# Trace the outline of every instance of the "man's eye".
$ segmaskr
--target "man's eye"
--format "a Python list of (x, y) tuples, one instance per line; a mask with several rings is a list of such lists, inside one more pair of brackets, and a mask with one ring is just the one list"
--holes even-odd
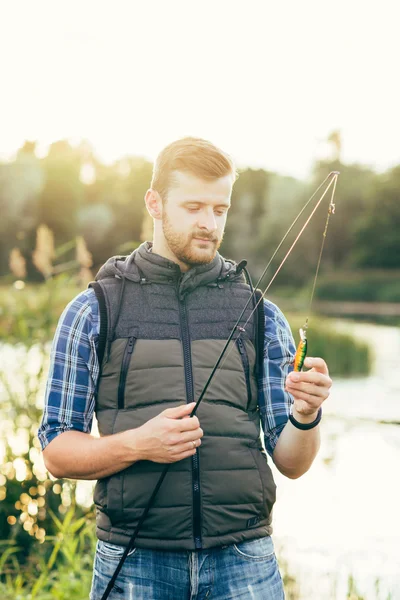
[(199, 207), (187, 207), (190, 213), (191, 212), (195, 212), (199, 210)]

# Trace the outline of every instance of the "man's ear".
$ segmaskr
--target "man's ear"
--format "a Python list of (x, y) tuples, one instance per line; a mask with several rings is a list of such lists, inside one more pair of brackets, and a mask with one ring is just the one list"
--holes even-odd
[(145, 197), (145, 201), (147, 209), (151, 217), (158, 220), (162, 219), (162, 213), (163, 205), (162, 200), (160, 194), (156, 191), (151, 188), (146, 191)]

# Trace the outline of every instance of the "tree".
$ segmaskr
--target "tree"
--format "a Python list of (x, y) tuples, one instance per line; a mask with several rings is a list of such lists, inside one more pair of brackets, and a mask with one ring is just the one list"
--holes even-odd
[(356, 234), (356, 247), (354, 253), (354, 261), (357, 266), (371, 268), (377, 268), (396, 269), (400, 268), (400, 165), (382, 175), (376, 177), (374, 184), (371, 188), (371, 203), (364, 216), (360, 221)]
[(257, 256), (257, 242), (261, 233), (261, 223), (268, 209), (269, 189), (269, 182), (270, 174), (262, 169), (254, 170), (249, 168), (243, 171), (234, 185), (226, 232), (223, 244), (223, 254), (238, 261), (244, 258), (248, 260), (250, 268), (255, 269), (255, 263)]
[(39, 197), (39, 222), (48, 226), (54, 233), (56, 246), (69, 241), (77, 235), (77, 216), (78, 210), (83, 200), (84, 186), (80, 178), (80, 174), (84, 159), (79, 149), (71, 146), (68, 141), (62, 140), (54, 143), (50, 146), (48, 154), (41, 162), (45, 177), (45, 185)]
[(8, 273), (8, 259), (11, 249), (18, 247), (25, 259), (28, 259), (28, 273), (30, 269), (29, 259), (32, 246), (35, 242), (35, 234), (38, 221), (38, 196), (43, 188), (44, 182), (44, 175), (38, 159), (35, 155), (36, 142), (25, 142), (22, 148), (18, 150), (16, 159), (12, 162), (0, 164), (0, 273)]

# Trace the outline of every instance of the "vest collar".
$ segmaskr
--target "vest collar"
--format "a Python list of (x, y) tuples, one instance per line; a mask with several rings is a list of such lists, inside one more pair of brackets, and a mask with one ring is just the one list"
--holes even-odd
[[(113, 277), (132, 282), (174, 284), (178, 287), (178, 293), (180, 298), (197, 287), (213, 283), (217, 284), (222, 281), (228, 279), (242, 282), (246, 281), (243, 272), (237, 271), (237, 264), (224, 258), (217, 252), (215, 257), (210, 263), (192, 268), (183, 274), (178, 264), (153, 252), (151, 242), (144, 242), (128, 256), (116, 256), (109, 258), (96, 274), (95, 281), (103, 279)], [(121, 288), (121, 299), (123, 291), (124, 284)]]
[[(152, 252), (152, 242), (143, 242), (132, 254), (130, 258), (134, 261), (141, 274), (142, 278), (149, 282), (170, 283), (175, 283), (178, 287), (179, 295), (181, 299), (189, 292), (201, 285), (206, 285), (220, 279), (225, 279), (229, 272), (235, 273), (237, 267), (233, 263), (225, 261), (218, 252), (214, 258), (210, 263), (193, 267), (186, 272), (182, 273), (178, 264), (164, 257)], [(127, 269), (129, 263), (128, 259)]]

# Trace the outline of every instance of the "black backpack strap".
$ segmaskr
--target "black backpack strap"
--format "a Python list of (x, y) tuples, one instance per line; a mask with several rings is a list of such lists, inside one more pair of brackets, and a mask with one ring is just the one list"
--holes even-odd
[(262, 292), (260, 289), (255, 289), (255, 296), (257, 304), (257, 311), (256, 321), (257, 325), (256, 330), (256, 351), (257, 371), (257, 375), (261, 375), (263, 371), (264, 351), (265, 325), (265, 319), (264, 302)]
[(101, 374), (101, 370), (107, 341), (108, 325), (108, 320), (107, 309), (104, 292), (101, 286), (98, 282), (91, 282), (88, 286), (94, 290), (99, 305), (100, 323), (100, 330), (98, 342), (97, 347), (97, 353), (100, 371)]
[(254, 330), (256, 356), (255, 374), (258, 380), (259, 375), (263, 372), (264, 350), (265, 324), (265, 316), (263, 296), (262, 291), (259, 289), (254, 290), (250, 274), (246, 267), (246, 261), (242, 261), (238, 266), (244, 271), (246, 279), (251, 291), (255, 314), (254, 315)]

